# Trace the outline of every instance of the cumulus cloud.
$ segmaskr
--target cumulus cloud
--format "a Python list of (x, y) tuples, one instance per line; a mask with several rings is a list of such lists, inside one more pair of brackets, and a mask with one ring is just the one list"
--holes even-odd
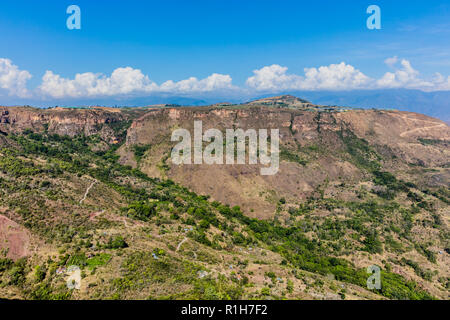
[(188, 93), (197, 92), (209, 92), (225, 90), (230, 89), (237, 89), (232, 84), (232, 78), (228, 75), (224, 75), (215, 73), (204, 79), (200, 80), (194, 77), (190, 77), (189, 79), (178, 81), (180, 82), (175, 82), (171, 80), (164, 82), (159, 88), (160, 91), (165, 92)]
[(429, 91), (450, 90), (450, 76), (446, 80), (441, 74), (437, 73), (433, 79), (427, 80), (422, 79), (419, 72), (412, 67), (411, 62), (405, 59), (400, 60), (396, 57), (385, 59), (386, 64), (395, 70), (394, 72), (386, 72), (383, 77), (376, 82), (376, 87), (381, 88), (397, 88), (416, 89), (425, 91)]
[(264, 67), (260, 69), (252, 71), (255, 75), (247, 79), (246, 84), (250, 87), (254, 89), (263, 91), (278, 90), (283, 90), (294, 89), (300, 87), (303, 79), (300, 76), (292, 74), (287, 74), (288, 68), (275, 64), (273, 65)]
[(413, 68), (410, 62), (405, 59), (400, 60), (397, 56), (385, 59), (385, 64), (392, 68), (394, 72), (387, 72), (379, 79), (374, 79), (366, 75), (351, 65), (342, 62), (339, 64), (333, 64), (316, 68), (304, 68), (304, 75), (288, 74), (288, 68), (278, 65), (267, 66), (253, 71), (254, 75), (248, 78), (246, 83), (252, 89), (259, 91), (312, 90), (347, 90), (364, 89), (368, 90), (373, 89), (390, 89), (399, 88), (414, 89), (426, 91), (450, 90), (450, 77), (446, 78), (439, 73), (435, 74), (434, 78), (429, 80), (422, 79), (419, 72)]
[(440, 73), (436, 73), (434, 77), (433, 82), (435, 86), (435, 90), (441, 91), (445, 91), (450, 90), (450, 76), (449, 76), (446, 78), (442, 75)]
[(13, 64), (11, 60), (7, 59), (0, 58), (0, 88), (6, 90), (9, 95), (14, 95), (20, 97), (29, 97), (29, 92), (26, 86), (27, 82), (32, 76), (28, 71), (20, 70), (17, 66)]
[(370, 82), (370, 78), (352, 66), (343, 62), (339, 64), (332, 64), (328, 66), (324, 66), (317, 68), (304, 68), (305, 75), (301, 76), (293, 74), (287, 74), (288, 68), (276, 64), (271, 66), (264, 67), (258, 70), (253, 70), (254, 76), (247, 79), (247, 85), (253, 89), (266, 91), (271, 90), (347, 90), (362, 88)]
[(385, 64), (391, 67), (393, 67), (398, 61), (398, 57), (396, 56), (392, 57), (390, 57), (384, 60)]
[(305, 68), (305, 78), (302, 84), (303, 89), (308, 90), (343, 90), (360, 89), (370, 85), (371, 79), (352, 66), (343, 62), (339, 64), (332, 64), (328, 66), (324, 66), (317, 68)]
[(99, 74), (89, 73), (77, 74), (74, 79), (67, 79), (55, 74), (51, 71), (47, 71), (42, 79), (42, 83), (39, 88), (40, 92), (47, 96), (55, 98), (62, 98), (69, 97), (73, 98), (105, 96), (132, 95), (155, 93), (182, 93), (205, 92), (227, 89), (232, 89), (232, 78), (228, 75), (223, 75), (215, 73), (208, 77), (200, 80), (194, 77), (177, 82), (170, 80), (165, 82), (160, 86), (151, 80), (138, 69), (134, 69), (130, 67), (115, 69), (110, 77)]
[(305, 68), (302, 75), (290, 74), (287, 67), (274, 64), (253, 71), (253, 75), (246, 80), (246, 87), (239, 88), (232, 84), (232, 78), (228, 75), (214, 73), (203, 79), (192, 77), (179, 81), (169, 80), (161, 84), (155, 83), (140, 70), (129, 67), (117, 68), (109, 75), (89, 72), (78, 74), (73, 78), (66, 78), (51, 71), (46, 71), (43, 77), (40, 86), (31, 93), (27, 89), (27, 81), (32, 77), (28, 71), (21, 70), (8, 59), (0, 59), (0, 91), (5, 91), (11, 96), (24, 97), (44, 97), (57, 99), (70, 98), (128, 96), (142, 96), (152, 94), (179, 94), (184, 95), (208, 93), (212, 94), (223, 93), (239, 93), (256, 91), (275, 92), (291, 90), (338, 90), (406, 88), (427, 91), (439, 91), (450, 90), (450, 78), (437, 73), (431, 79), (423, 79), (418, 71), (413, 68), (410, 61), (393, 56), (383, 61), (391, 70), (378, 79), (371, 78), (353, 66), (344, 62), (317, 67)]
[(395, 88), (408, 87), (416, 85), (420, 80), (418, 77), (419, 73), (414, 69), (412, 67), (409, 61), (404, 59), (400, 63), (401, 67), (396, 67), (397, 61), (393, 58), (389, 58), (394, 60), (390, 60), (385, 63), (397, 70), (394, 72), (387, 72), (382, 78), (377, 81), (378, 86), (382, 88)]
[(118, 68), (112, 72), (111, 76), (107, 77), (101, 74), (87, 73), (77, 74), (74, 79), (70, 79), (64, 78), (59, 75), (55, 74), (51, 71), (46, 71), (39, 89), (43, 94), (55, 98), (62, 98), (69, 97), (74, 98), (100, 96), (111, 96), (138, 93), (150, 92), (158, 86), (153, 82), (138, 69), (134, 69), (130, 67), (125, 68)]

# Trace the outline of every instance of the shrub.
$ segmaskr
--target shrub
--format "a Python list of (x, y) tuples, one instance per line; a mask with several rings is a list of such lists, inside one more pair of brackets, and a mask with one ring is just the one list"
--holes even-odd
[(127, 248), (128, 246), (128, 245), (122, 236), (117, 236), (115, 237), (111, 237), (108, 242), (106, 246), (106, 247), (110, 249), (114, 249)]

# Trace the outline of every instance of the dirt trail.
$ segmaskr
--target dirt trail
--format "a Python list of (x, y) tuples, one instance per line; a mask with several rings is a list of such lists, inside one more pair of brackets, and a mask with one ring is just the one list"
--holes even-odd
[(93, 181), (90, 186), (87, 187), (89, 188), (87, 188), (83, 198), (81, 199), (79, 203), (82, 204), (86, 199), (91, 189), (97, 182), (98, 181)]
[(176, 252), (178, 252), (183, 243), (187, 241), (188, 239), (186, 236), (178, 245), (176, 249)]
[(406, 116), (402, 116), (400, 117), (406, 121), (412, 121), (418, 123), (424, 124), (426, 123), (433, 124), (435, 125), (424, 127), (420, 127), (405, 131), (401, 133), (400, 132), (400, 137), (404, 137), (409, 134), (415, 132), (425, 130), (442, 127), (446, 127), (448, 126), (444, 123), (439, 123), (435, 121), (426, 120), (413, 118)]
[(400, 137), (404, 137), (409, 134), (415, 132), (425, 130), (441, 127), (446, 127), (446, 125), (444, 124), (439, 124), (437, 125), (425, 127), (417, 128), (400, 133)]
[(129, 229), (128, 228), (128, 225), (126, 217), (124, 217), (123, 216), (122, 221), (124, 224), (125, 228)]
[[(176, 252), (178, 252), (182, 245), (188, 240), (189, 240), (186, 236), (178, 245), (176, 249)], [(197, 260), (198, 256), (197, 258), (197, 255), (195, 251), (192, 251), (193, 255), (194, 255), (194, 259)]]
[(105, 210), (101, 210), (103, 211), (96, 212), (91, 214), (89, 220), (93, 221), (97, 216), (99, 216), (105, 212)]

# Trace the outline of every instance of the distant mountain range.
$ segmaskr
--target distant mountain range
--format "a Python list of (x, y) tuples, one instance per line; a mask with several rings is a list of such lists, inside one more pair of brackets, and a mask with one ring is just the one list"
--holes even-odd
[[(360, 90), (340, 92), (330, 91), (296, 91), (278, 92), (277, 95), (288, 94), (293, 95), (307, 100), (314, 104), (366, 108), (393, 109), (416, 112), (435, 117), (450, 123), (450, 91), (432, 92), (425, 92), (417, 90), (393, 89), (389, 90)], [(261, 99), (275, 95), (271, 93), (257, 95), (249, 93), (235, 93), (215, 95), (211, 93), (203, 95), (193, 96), (162, 96), (134, 97), (94, 98), (71, 100), (50, 100), (46, 101), (38, 100), (11, 100), (12, 98), (0, 101), (0, 105), (30, 105), (40, 107), (93, 105), (114, 106), (141, 106), (157, 104), (175, 104), (187, 106), (197, 106), (214, 104), (226, 101), (232, 103), (242, 103), (257, 99)]]
[(441, 119), (450, 123), (450, 91), (434, 92), (426, 92), (415, 90), (408, 90), (400, 89), (398, 90), (368, 90), (341, 92), (289, 92), (289, 93), (303, 98), (316, 104), (327, 105), (347, 106), (351, 107), (372, 108), (395, 109), (403, 111), (408, 111), (420, 113)]
[[(381, 109), (392, 109), (415, 112), (435, 117), (450, 123), (450, 91), (432, 92), (426, 92), (415, 90), (395, 89), (397, 90), (360, 90), (340, 92), (330, 91), (294, 91), (284, 92), (280, 94), (290, 94), (304, 99), (310, 101), (315, 104), (337, 106), (365, 108), (366, 109), (374, 108)], [(273, 94), (268, 94), (255, 97), (255, 99), (262, 99), (273, 96)]]

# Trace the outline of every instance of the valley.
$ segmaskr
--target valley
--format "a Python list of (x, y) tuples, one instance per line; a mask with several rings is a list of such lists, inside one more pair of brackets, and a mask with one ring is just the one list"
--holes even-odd
[[(228, 104), (201, 107), (155, 106), (132, 108), (38, 109), (29, 107), (0, 107), (0, 297), (14, 299), (377, 299), (448, 299), (450, 292), (450, 241), (448, 225), (450, 217), (450, 127), (440, 120), (416, 113), (374, 109), (368, 110), (320, 106), (292, 96), (279, 96), (238, 105)], [(172, 132), (180, 127), (194, 133), (194, 121), (202, 121), (204, 130), (215, 128), (224, 133), (229, 128), (280, 130), (280, 165), (276, 175), (262, 176), (260, 164), (173, 164), (169, 155), (176, 142), (171, 141)], [(81, 268), (80, 290), (68, 290), (64, 271), (74, 265)], [(366, 269), (374, 264), (381, 268), (381, 289), (368, 289), (366, 283), (369, 276)]]

